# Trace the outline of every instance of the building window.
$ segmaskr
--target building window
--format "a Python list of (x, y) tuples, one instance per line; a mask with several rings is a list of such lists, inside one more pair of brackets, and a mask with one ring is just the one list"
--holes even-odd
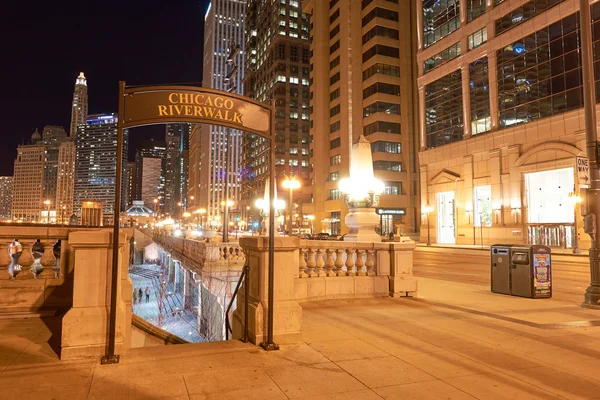
[(460, 42), (458, 42), (453, 45), (445, 49), (441, 52), (428, 59), (424, 61), (424, 73), (428, 72), (449, 61), (459, 56), (461, 52), (460, 46)]
[(477, 60), (469, 65), (470, 88), (471, 130), (471, 134), (475, 135), (490, 131), (491, 127), (489, 91), (488, 82), (488, 60), (486, 56), (484, 58)]
[(340, 95), (340, 88), (336, 88), (333, 92), (330, 93), (330, 101), (332, 101), (339, 97)]
[[(362, 9), (364, 9), (375, 0), (362, 0)], [(398, 4), (398, 0), (385, 0), (391, 3)]]
[(340, 147), (341, 142), (339, 137), (335, 139), (330, 141), (330, 150), (335, 148)]
[(372, 10), (365, 16), (363, 17), (362, 22), (362, 27), (366, 26), (369, 22), (375, 18), (381, 18), (393, 21), (399, 21), (399, 16), (398, 12), (382, 8), (377, 7)]
[(473, 20), (484, 13), (486, 9), (486, 0), (466, 0), (467, 14), (467, 21), (469, 22)]
[(382, 152), (396, 154), (401, 154), (401, 143), (382, 141), (376, 141), (371, 143), (371, 147), (372, 153)]
[(340, 40), (338, 40), (331, 46), (330, 47), (330, 54), (332, 54), (337, 50), (340, 48)]
[(399, 40), (399, 31), (397, 30), (378, 25), (373, 27), (370, 31), (363, 35), (362, 40), (363, 45), (375, 37), (383, 37), (392, 39)]
[(392, 171), (397, 172), (401, 172), (402, 170), (401, 162), (391, 161), (379, 160), (373, 162), (373, 169), (375, 170)]
[(457, 70), (425, 86), (425, 108), (426, 130), (426, 147), (431, 148), (462, 140), (463, 136), (463, 114), (461, 81), (461, 71)]
[(476, 48), (487, 41), (487, 27), (485, 27), (480, 30), (479, 30), (468, 36), (468, 46), (469, 50), (471, 50)]
[(340, 113), (340, 110), (341, 108), (339, 104), (330, 109), (330, 117), (332, 117)]
[(335, 59), (330, 62), (330, 70), (334, 68), (340, 64), (340, 56), (337, 56)]
[(334, 29), (330, 31), (330, 39), (333, 39), (340, 31), (340, 26), (338, 23)]
[(559, 21), (497, 51), (498, 97), (500, 127), (506, 127), (543, 118), (580, 108), (583, 104), (579, 33), (578, 14), (574, 14)]
[(390, 195), (398, 195), (402, 193), (401, 188), (401, 182), (393, 182), (387, 181), (389, 182), (384, 182), (384, 189), (383, 194)]
[(363, 109), (363, 117), (367, 117), (378, 113), (382, 113), (390, 115), (400, 115), (400, 105), (398, 104), (383, 102), (376, 102), (371, 104)]
[(425, 48), (431, 45), (447, 35), (453, 32), (460, 27), (459, 0), (423, 0), (422, 4), (423, 16), (423, 44)]
[(488, 227), (492, 225), (492, 213), (491, 190), (491, 186), (479, 186), (474, 188), (474, 226), (488, 226)]
[(338, 8), (330, 17), (330, 26), (340, 15), (340, 9)]
[(335, 132), (341, 129), (341, 125), (340, 121), (337, 121), (330, 125), (330, 134)]
[(330, 195), (328, 200), (336, 200), (340, 199), (340, 193), (339, 189), (331, 189), (330, 191)]
[(400, 85), (395, 85), (378, 82), (374, 84), (363, 90), (363, 100), (377, 93), (389, 94), (390, 95), (400, 96)]
[(533, 0), (522, 5), (495, 21), (496, 36), (536, 16), (562, 2), (563, 0)]
[(379, 63), (373, 65), (363, 72), (363, 81), (367, 79), (376, 74), (382, 74), (396, 77), (400, 77), (400, 67), (396, 66)]
[(363, 63), (375, 56), (378, 55), (395, 58), (399, 58), (399, 49), (394, 47), (377, 44), (372, 47), (366, 51), (363, 55)]
[(401, 134), (400, 123), (396, 123), (381, 121), (377, 121), (368, 125), (363, 128), (363, 132), (364, 136), (367, 136), (377, 132), (382, 132), (386, 133)]
[(330, 158), (330, 166), (332, 166), (337, 165), (341, 163), (341, 156), (342, 155), (338, 154), (331, 157)]
[(328, 181), (335, 181), (339, 180), (340, 176), (340, 172), (338, 171), (334, 171), (336, 172), (331, 172), (328, 177)]
[(332, 85), (340, 80), (340, 72), (337, 72), (337, 73), (330, 77), (330, 85)]

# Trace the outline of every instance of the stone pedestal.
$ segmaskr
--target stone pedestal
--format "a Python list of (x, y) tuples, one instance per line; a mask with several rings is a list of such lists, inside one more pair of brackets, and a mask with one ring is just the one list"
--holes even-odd
[[(301, 341), (301, 331), (302, 309), (295, 299), (294, 284), (294, 275), (298, 273), (299, 261), (299, 239), (295, 237), (275, 237), (274, 306), (274, 342), (278, 344), (296, 343)], [(268, 257), (269, 241), (267, 236), (243, 238), (240, 239), (240, 244), (245, 250), (248, 258), (250, 270), (249, 275), (248, 328), (250, 341), (256, 345), (266, 341), (267, 329), (268, 301)], [(238, 293), (237, 308), (233, 314), (233, 339), (243, 338), (244, 311), (245, 307), (244, 300), (245, 287), (243, 285)]]
[[(112, 232), (106, 231), (82, 231), (69, 233), (69, 244), (74, 252), (74, 267), (73, 304), (71, 309), (63, 316), (62, 325), (61, 358), (63, 360), (91, 357), (99, 358), (105, 354), (108, 337), (110, 309), (112, 264)], [(116, 342), (115, 350), (117, 354), (122, 351), (124, 344), (124, 337), (128, 336), (126, 305), (121, 296), (123, 264), (128, 262), (128, 252), (124, 251), (127, 237), (126, 232), (121, 232), (119, 240), (120, 248), (119, 277), (118, 292)], [(131, 286), (126, 293), (131, 297)]]
[(374, 208), (361, 208), (357, 207), (355, 208), (350, 208), (348, 213), (345, 218), (345, 224), (349, 229), (349, 231), (344, 238), (345, 241), (360, 242), (381, 242), (381, 237), (375, 232), (374, 228), (379, 225), (380, 219), (376, 213)]

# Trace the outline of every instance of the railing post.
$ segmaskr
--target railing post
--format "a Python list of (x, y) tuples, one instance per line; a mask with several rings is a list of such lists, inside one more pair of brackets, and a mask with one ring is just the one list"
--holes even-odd
[(40, 272), (39, 277), (46, 279), (55, 277), (55, 274), (53, 270), (57, 260), (54, 254), (54, 246), (57, 241), (56, 239), (50, 239), (46, 240), (40, 240), (40, 242), (44, 248), (44, 252), (41, 258), (40, 263), (45, 268)]
[(14, 278), (10, 272), (9, 273), (8, 267), (12, 264), (12, 259), (10, 256), (9, 251), (10, 247), (10, 243), (6, 242), (0, 242), (0, 280), (5, 280)]
[(21, 242), (23, 251), (18, 260), (18, 264), (22, 267), (22, 270), (18, 273), (17, 278), (20, 279), (27, 279), (29, 278), (28, 274), (24, 274), (25, 271), (30, 272), (34, 277), (38, 277), (37, 276), (36, 272), (31, 270), (31, 266), (34, 264), (35, 260), (32, 253), (32, 249), (33, 243), (27, 240), (24, 240)]
[(413, 241), (400, 243), (389, 243), (390, 275), (390, 296), (395, 297), (416, 295), (418, 287), (417, 279), (413, 275), (413, 252), (415, 247), (415, 243)]

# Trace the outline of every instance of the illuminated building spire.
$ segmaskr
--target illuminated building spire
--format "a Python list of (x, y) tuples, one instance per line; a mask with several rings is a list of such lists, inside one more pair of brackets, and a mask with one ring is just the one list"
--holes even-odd
[(78, 126), (85, 123), (88, 112), (88, 104), (87, 81), (82, 71), (76, 79), (73, 97), (72, 106), (71, 122), (69, 134), (73, 140), (76, 136)]

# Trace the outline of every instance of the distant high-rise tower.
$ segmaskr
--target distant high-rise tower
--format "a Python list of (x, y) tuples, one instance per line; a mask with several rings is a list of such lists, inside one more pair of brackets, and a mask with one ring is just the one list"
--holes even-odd
[[(239, 196), (239, 182), (238, 173), (241, 148), (241, 132), (233, 129), (205, 124), (201, 129), (192, 129), (190, 136), (189, 166), (200, 170), (189, 175), (194, 180), (189, 182), (189, 197), (194, 196), (192, 208), (207, 208), (209, 219), (221, 215), (221, 204), (227, 197), (236, 201)], [(205, 17), (205, 31), (203, 81), (204, 87), (227, 91), (242, 94), (242, 73), (244, 66), (245, 25), (247, 2), (243, 0), (214, 0)]]
[(53, 203), (51, 208), (54, 208), (55, 202), (57, 195), (58, 166), (59, 150), (61, 144), (67, 141), (67, 135), (63, 127), (48, 125), (43, 128), (42, 135), (42, 140), (46, 147), (46, 158), (44, 174), (44, 189), (43, 196), (45, 200), (49, 200)]
[(85, 124), (88, 112), (88, 102), (87, 81), (83, 72), (80, 72), (79, 76), (77, 77), (73, 95), (72, 107), (71, 122), (69, 135), (73, 140), (77, 135), (77, 129), (80, 124)]
[(13, 176), (0, 176), (0, 220), (6, 220), (11, 218), (12, 193), (13, 181)]
[(12, 218), (14, 220), (26, 222), (36, 222), (41, 221), (41, 211), (43, 207), (43, 189), (46, 146), (41, 143), (41, 136), (36, 129), (31, 138), (31, 144), (18, 146), (17, 151), (17, 157), (14, 163), (13, 194), (11, 210)]
[(126, 192), (127, 206), (131, 206), (134, 200), (137, 200), (137, 181), (136, 162), (127, 162), (126, 185)]
[[(75, 181), (74, 192), (74, 212), (80, 216), (83, 201), (99, 201), (103, 203), (103, 212), (105, 224), (112, 224), (112, 218), (114, 211), (114, 206), (116, 170), (117, 132), (117, 114), (96, 114), (88, 116), (86, 123), (79, 126), (76, 143)], [(125, 176), (127, 163), (128, 130), (124, 130), (122, 176)], [(122, 178), (121, 193), (121, 210), (125, 209), (126, 205), (125, 190), (126, 180)]]
[(140, 200), (144, 202), (144, 206), (153, 209), (154, 205), (153, 201), (164, 193), (164, 179), (162, 175), (162, 164), (166, 149), (166, 144), (162, 141), (149, 140), (144, 142), (138, 146), (135, 158), (137, 179), (136, 180), (136, 192), (137, 190), (136, 200)]
[(60, 223), (64, 223), (68, 222), (70, 217), (73, 213), (74, 197), (74, 183), (75, 171), (76, 147), (74, 141), (67, 141), (60, 144), (58, 151), (57, 171), (56, 190), (56, 213)]

